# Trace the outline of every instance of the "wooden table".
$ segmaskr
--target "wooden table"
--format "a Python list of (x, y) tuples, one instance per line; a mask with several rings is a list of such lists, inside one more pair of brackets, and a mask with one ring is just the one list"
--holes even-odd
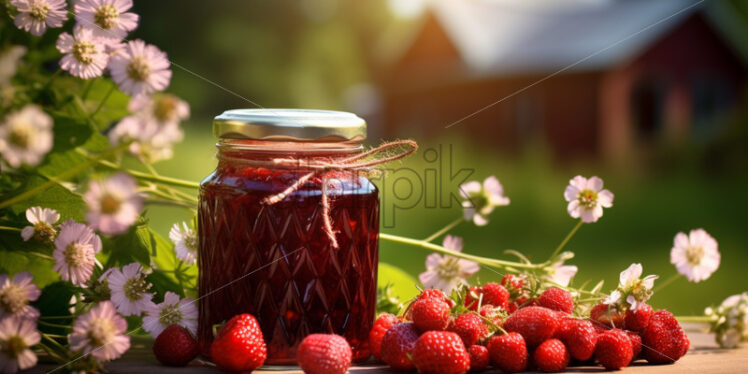
[[(748, 343), (737, 349), (724, 350), (718, 347), (714, 340), (714, 336), (700, 331), (698, 325), (689, 324), (685, 326), (691, 342), (691, 348), (688, 354), (672, 365), (648, 365), (642, 360), (636, 362), (631, 366), (624, 369), (623, 373), (723, 373), (748, 373)], [(131, 349), (122, 359), (109, 363), (106, 367), (112, 373), (134, 373), (141, 374), (158, 372), (160, 374), (177, 374), (220, 373), (217, 369), (206, 366), (192, 366), (185, 368), (174, 368), (162, 366), (158, 364), (151, 352), (149, 340), (135, 340)], [(396, 373), (381, 365), (371, 364), (351, 368), (349, 373), (377, 374), (384, 373)], [(582, 373), (601, 372), (605, 371), (603, 367), (584, 366), (567, 368), (566, 373)], [(290, 370), (282, 368), (266, 367), (254, 373), (299, 374), (300, 370)], [(53, 364), (41, 364), (27, 372), (39, 373), (47, 372), (55, 368)], [(488, 370), (483, 373), (490, 374), (500, 373), (496, 370)]]

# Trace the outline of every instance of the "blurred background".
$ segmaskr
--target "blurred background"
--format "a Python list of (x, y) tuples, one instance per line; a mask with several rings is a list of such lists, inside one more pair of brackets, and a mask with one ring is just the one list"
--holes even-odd
[[(581, 267), (574, 284), (605, 278), (607, 291), (616, 286), (618, 273), (633, 262), (642, 262), (646, 274), (654, 273), (666, 278), (676, 272), (668, 259), (675, 233), (701, 227), (717, 238), (722, 256), (722, 267), (707, 281), (693, 285), (681, 278), (651, 300), (654, 307), (667, 307), (677, 314), (700, 314), (705, 307), (746, 289), (748, 262), (748, 74), (748, 1), (637, 0), (369, 0), (181, 1), (135, 1), (134, 11), (143, 18), (135, 35), (165, 50), (176, 65), (170, 91), (190, 102), (192, 113), (184, 142), (175, 149), (175, 158), (156, 165), (163, 174), (201, 181), (215, 166), (211, 119), (225, 109), (256, 107), (239, 95), (264, 107), (320, 108), (353, 111), (369, 121), (369, 142), (412, 136), (426, 149), (450, 150), (454, 165), (474, 171), (470, 180), (496, 174), (513, 202), (495, 211), (488, 226), (480, 228), (466, 222), (452, 232), (465, 238), (465, 251), (486, 256), (502, 256), (503, 249), (516, 249), (539, 261), (545, 260), (576, 222), (567, 215), (562, 192), (573, 175), (599, 175), (617, 198), (598, 223), (585, 225), (567, 247), (578, 255), (570, 262)], [(458, 204), (428, 209), (423, 201), (412, 201), (413, 208), (394, 211), (394, 225), (382, 231), (414, 237), (425, 237), (462, 214)], [(424, 270), (425, 251), (382, 242), (380, 259), (416, 275)], [(182, 210), (164, 208), (148, 212), (154, 226), (164, 235), (174, 222), (189, 218)], [(403, 164), (417, 171), (433, 167), (421, 151)], [(480, 280), (495, 280), (498, 276), (483, 270)], [(391, 193), (395, 187), (384, 185), (382, 193)]]

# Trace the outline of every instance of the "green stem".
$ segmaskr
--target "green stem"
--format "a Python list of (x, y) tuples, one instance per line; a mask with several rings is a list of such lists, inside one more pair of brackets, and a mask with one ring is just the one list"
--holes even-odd
[[(105, 160), (96, 160), (101, 165), (115, 170), (119, 170), (129, 174), (141, 180), (156, 182), (167, 184), (180, 187), (197, 188), (201, 187), (199, 183), (163, 176), (155, 176), (145, 173), (129, 169), (126, 169)], [(86, 152), (79, 151), (79, 153), (86, 155)]]
[(568, 243), (570, 240), (583, 224), (583, 220), (579, 220), (579, 221), (559, 245), (554, 251), (551, 256), (550, 258), (552, 259), (556, 257)]
[(522, 269), (539, 269), (545, 265), (528, 264), (494, 259), (471, 255), (465, 253), (454, 251), (438, 245), (421, 240), (414, 239), (383, 233), (379, 233), (379, 239), (386, 240), (398, 243), (410, 245), (451, 256), (465, 259), (477, 262), (484, 265), (504, 269), (511, 267)]
[(81, 95), (81, 99), (85, 101), (93, 85), (93, 79), (89, 79), (84, 86), (84, 89)]
[(653, 292), (658, 292), (666, 287), (676, 280), (683, 276), (681, 275), (683, 274), (677, 273), (662, 282), (659, 282), (657, 286), (654, 288)]
[(61, 67), (60, 69), (59, 67), (50, 77), (46, 84), (43, 86), (42, 90), (45, 90), (50, 87), (53, 81), (59, 76), (62, 71)]
[(115, 85), (111, 83), (110, 88), (103, 98), (102, 98), (97, 107), (89, 116), (87, 119), (92, 120), (95, 116), (103, 107), (105, 103), (109, 98), (114, 91), (115, 89)]
[(41, 258), (54, 261), (55, 259), (51, 256), (37, 252), (29, 251), (28, 254)]
[(59, 349), (67, 355), (69, 351), (68, 349), (63, 346), (58, 342), (49, 335), (51, 334), (41, 333), (40, 333), (43, 339), (44, 338), (50, 342), (58, 349)]
[(145, 167), (147, 168), (151, 175), (155, 176), (153, 177), (158, 177), (159, 175), (158, 173), (153, 166), (149, 163), (144, 163)]
[(74, 316), (70, 315), (66, 316), (40, 316), (39, 318), (43, 320), (48, 319), (48, 320), (52, 320), (65, 319), (65, 320), (74, 318)]
[(12, 227), (4, 226), (0, 226), (0, 230), (9, 231), (17, 232), (21, 232), (22, 230), (23, 229)]
[(425, 239), (423, 241), (430, 242), (446, 233), (450, 230), (457, 226), (461, 223), (465, 221), (463, 217), (459, 217), (459, 218), (448, 224), (444, 227), (430, 236)]
[(117, 147), (101, 153), (95, 156), (90, 158), (88, 162), (84, 162), (53, 177), (48, 181), (42, 184), (16, 196), (6, 201), (0, 202), (0, 209), (2, 209), (30, 198), (44, 191), (58, 183), (57, 181), (68, 179), (86, 171), (95, 163), (111, 155), (116, 153), (129, 146), (129, 143), (124, 143)]
[(68, 325), (64, 325), (56, 324), (48, 322), (41, 320), (37, 320), (37, 323), (41, 325), (52, 327), (68, 329), (72, 329), (72, 326)]

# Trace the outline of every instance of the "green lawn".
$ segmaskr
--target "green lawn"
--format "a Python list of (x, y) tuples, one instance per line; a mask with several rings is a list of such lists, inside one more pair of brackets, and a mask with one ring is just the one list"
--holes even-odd
[[(605, 187), (615, 193), (614, 207), (606, 210), (599, 222), (582, 226), (567, 248), (577, 254), (571, 262), (581, 268), (574, 283), (605, 278), (607, 290), (615, 286), (619, 272), (633, 262), (642, 262), (646, 274), (655, 273), (666, 279), (676, 271), (669, 261), (669, 252), (676, 232), (702, 227), (718, 240), (722, 257), (721, 268), (707, 281), (695, 285), (679, 278), (650, 302), (657, 307), (667, 307), (677, 314), (700, 314), (707, 305), (720, 302), (726, 296), (746, 290), (747, 244), (748, 200), (744, 191), (748, 190), (748, 178), (744, 175), (705, 176), (695, 172), (643, 172), (632, 166), (625, 169), (598, 165), (594, 163), (558, 166), (546, 161), (541, 152), (528, 152), (527, 156), (508, 158), (457, 139), (449, 139), (453, 146), (454, 166), (475, 169), (473, 180), (495, 174), (503, 183), (512, 205), (495, 210), (488, 226), (478, 227), (465, 222), (452, 232), (465, 238), (465, 251), (485, 256), (501, 256), (504, 249), (516, 249), (539, 261), (545, 259), (576, 222), (567, 215), (562, 194), (569, 178), (579, 174), (586, 176), (597, 175), (605, 180)], [(215, 140), (211, 134), (209, 123), (198, 128), (189, 128), (185, 141), (176, 148), (174, 159), (156, 165), (161, 174), (198, 181), (208, 175), (215, 166)], [(450, 208), (426, 208), (422, 199), (413, 208), (396, 210), (393, 215), (395, 226), (381, 231), (418, 238), (425, 237), (462, 214), (456, 203)], [(423, 271), (425, 251), (384, 242), (381, 247), (380, 261), (391, 263), (415, 275)], [(173, 223), (191, 217), (183, 208), (151, 208), (149, 214), (153, 227), (165, 235)], [(423, 177), (425, 169), (435, 167), (423, 159), (423, 150), (401, 165), (412, 169)], [(393, 201), (392, 177), (382, 189), (384, 201)], [(481, 280), (495, 279), (497, 275), (483, 270), (479, 275)], [(407, 184), (398, 181), (396, 188), (401, 197), (407, 190)], [(393, 211), (385, 204), (382, 214), (389, 214)], [(408, 199), (405, 203), (412, 204), (416, 200)], [(395, 172), (400, 177), (408, 173)]]

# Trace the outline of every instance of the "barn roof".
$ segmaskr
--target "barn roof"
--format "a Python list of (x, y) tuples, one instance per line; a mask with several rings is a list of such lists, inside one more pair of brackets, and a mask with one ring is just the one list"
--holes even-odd
[(714, 27), (741, 56), (746, 57), (748, 53), (745, 49), (746, 29), (732, 9), (726, 8), (725, 1), (714, 2), (698, 0), (439, 0), (430, 0), (429, 8), (452, 41), (470, 70), (479, 74), (529, 71), (584, 70), (594, 70), (617, 64), (637, 56), (653, 43), (695, 12), (703, 12)]

